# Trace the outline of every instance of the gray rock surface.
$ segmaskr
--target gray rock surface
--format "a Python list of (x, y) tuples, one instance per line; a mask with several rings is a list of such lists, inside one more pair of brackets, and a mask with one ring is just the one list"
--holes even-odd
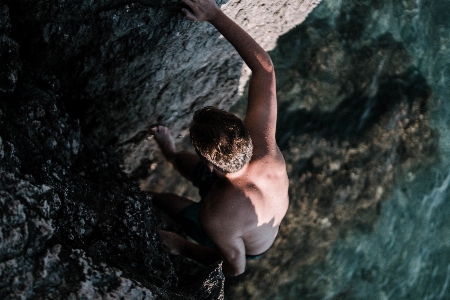
[(1, 228), (2, 238), (0, 252), (2, 275), (0, 295), (2, 299), (29, 298), (52, 298), (56, 299), (107, 296), (152, 299), (157, 296), (163, 299), (198, 299), (196, 294), (206, 298), (220, 298), (223, 276), (219, 268), (201, 274), (186, 288), (182, 287), (170, 259), (163, 251), (159, 240), (156, 235), (156, 228), (167, 226), (153, 209), (150, 197), (140, 192), (138, 188), (119, 168), (119, 160), (111, 148), (103, 149), (87, 142), (80, 133), (80, 128), (59, 111), (51, 90), (45, 91), (35, 86), (36, 82), (17, 88), (26, 92), (2, 105), (1, 124), (1, 162), (0, 175), (2, 224)]
[(183, 288), (168, 256), (163, 252), (161, 244), (156, 235), (156, 228), (167, 226), (153, 209), (150, 197), (140, 192), (136, 184), (120, 171), (118, 156), (112, 148), (101, 148), (90, 142), (80, 134), (80, 127), (58, 108), (57, 92), (46, 79), (31, 77), (23, 80), (16, 92), (2, 100), (0, 119), (1, 131), (0, 199), (2, 216), (0, 257), (1, 277), (0, 297), (4, 299), (29, 298), (59, 299), (105, 297), (118, 298), (122, 297), (150, 299), (157, 297), (164, 299), (197, 299), (194, 290), (205, 297), (220, 298), (223, 278), (219, 268), (194, 277), (197, 281), (191, 283), (190, 290)]
[[(224, 12), (239, 24), (267, 51), (274, 50), (278, 37), (286, 33), (297, 25), (302, 23), (310, 12), (320, 3), (320, 0), (310, 1), (301, 0), (291, 1), (273, 1), (269, 0), (253, 1), (246, 1), (244, 10), (242, 1), (228, 1), (222, 8)], [(239, 94), (241, 95), (251, 73), (250, 69), (244, 64), (239, 84)]]
[[(99, 146), (97, 142), (83, 135), (79, 122), (68, 115), (62, 96), (60, 81), (53, 73), (31, 65), (25, 56), (25, 67), (15, 83), (0, 91), (0, 208), (1, 215), (0, 238), (0, 299), (74, 299), (99, 297), (139, 299), (220, 299), (223, 295), (223, 277), (220, 264), (206, 268), (193, 267), (188, 277), (180, 277), (176, 274), (173, 263), (163, 250), (155, 229), (169, 226), (152, 207), (151, 198), (140, 191), (136, 183), (130, 180), (119, 167), (120, 161), (115, 148)], [(19, 44), (7, 34), (14, 35), (9, 19), (8, 6), (2, 5), (1, 23), (8, 43), (0, 44), (0, 53), (8, 53), (11, 46)], [(2, 73), (12, 72), (10, 66), (20, 66), (22, 57), (18, 59), (18, 51), (9, 56), (3, 56)]]
[(10, 93), (14, 91), (17, 81), (21, 72), (22, 65), (19, 56), (19, 46), (14, 40), (9, 37), (11, 30), (11, 25), (9, 21), (9, 11), (8, 7), (0, 3), (0, 65), (2, 66), (0, 72), (0, 93)]
[[(179, 229), (152, 207), (151, 201), (130, 178), (145, 178), (152, 174), (150, 165), (159, 165), (154, 156), (155, 144), (147, 139), (149, 125), (157, 122), (168, 125), (178, 138), (184, 135), (194, 109), (207, 105), (229, 108), (238, 98), (238, 89), (243, 63), (230, 45), (209, 24), (188, 22), (179, 12), (181, 2), (166, 0), (119, 1), (115, 0), (85, 1), (1, 0), (0, 5), (0, 174), (1, 237), (0, 244), (0, 298), (5, 299), (139, 298), (146, 299), (223, 299), (224, 281), (220, 263), (205, 268), (182, 259), (172, 259), (165, 254), (155, 232), (157, 228)], [(268, 48), (272, 47), (279, 34), (303, 20), (318, 1), (285, 1), (273, 5), (263, 1), (258, 4), (233, 0), (226, 13), (240, 21)], [(290, 18), (292, 14), (299, 14), (297, 19)]]
[[(242, 62), (232, 47), (210, 24), (187, 22), (179, 11), (180, 2), (167, 0), (151, 1), (83, 1), (75, 5), (64, 2), (50, 6), (44, 0), (4, 1), (14, 8), (16, 23), (14, 27), (19, 44), (23, 45), (23, 51), (33, 65), (44, 70), (50, 70), (60, 78), (64, 101), (73, 117), (80, 118), (86, 134), (104, 144), (120, 145), (124, 162), (124, 170), (134, 178), (147, 177), (149, 158), (155, 149), (153, 144), (146, 141), (150, 124), (162, 123), (170, 127), (176, 136), (184, 136), (193, 110), (208, 105), (230, 107), (238, 98), (238, 86), (241, 75)], [(252, 2), (230, 1), (223, 10), (241, 24), (268, 50), (273, 48), (278, 36), (302, 21), (319, 1), (285, 0), (274, 4), (269, 1)], [(249, 73), (245, 70), (241, 85), (245, 82)], [(34, 14), (26, 14), (31, 9)]]

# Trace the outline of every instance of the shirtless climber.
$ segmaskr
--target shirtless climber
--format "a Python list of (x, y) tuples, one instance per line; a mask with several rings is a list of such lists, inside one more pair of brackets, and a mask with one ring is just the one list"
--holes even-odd
[(288, 180), (284, 158), (276, 143), (275, 137), (277, 113), (277, 104), (274, 67), (269, 56), (249, 35), (222, 12), (213, 0), (183, 0), (191, 10), (182, 9), (187, 18), (194, 21), (209, 21), (232, 44), (252, 71), (249, 89), (247, 112), (243, 122), (234, 115), (222, 110), (211, 107), (206, 107), (195, 112), (190, 130), (191, 141), (197, 153), (176, 150), (173, 138), (165, 126), (156, 126), (152, 128), (154, 137), (166, 159), (185, 177), (191, 181), (198, 187), (202, 199), (200, 203), (169, 193), (153, 193), (153, 203), (167, 213), (182, 225), (188, 235), (199, 243), (193, 243), (172, 232), (159, 230), (160, 235), (169, 252), (176, 255), (182, 255), (207, 265), (222, 260), (224, 274), (235, 276), (245, 272), (246, 259), (256, 258), (270, 248), (276, 238), (280, 224), (288, 208)]

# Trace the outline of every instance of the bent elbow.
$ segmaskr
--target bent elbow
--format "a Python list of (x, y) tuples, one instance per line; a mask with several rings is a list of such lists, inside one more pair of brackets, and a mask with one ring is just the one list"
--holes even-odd
[(245, 271), (245, 262), (241, 264), (231, 264), (224, 261), (223, 267), (223, 271), (225, 275), (230, 276), (237, 276), (243, 274)]
[(235, 269), (230, 272), (229, 272), (225, 275), (233, 276), (237, 276), (243, 274), (245, 272), (245, 268), (241, 268), (243, 269)]
[(274, 66), (272, 61), (269, 55), (265, 52), (257, 54), (256, 55), (259, 62), (259, 67), (253, 70), (252, 69), (253, 73), (260, 71), (268, 74), (272, 74), (274, 71)]
[(271, 56), (268, 56), (268, 60), (267, 65), (265, 68), (267, 72), (271, 74), (274, 73), (275, 69), (274, 71), (274, 65), (270, 57)]
[(237, 276), (243, 274), (245, 272), (245, 268), (242, 268), (242, 270), (237, 270), (239, 271), (235, 272), (235, 275), (233, 276)]

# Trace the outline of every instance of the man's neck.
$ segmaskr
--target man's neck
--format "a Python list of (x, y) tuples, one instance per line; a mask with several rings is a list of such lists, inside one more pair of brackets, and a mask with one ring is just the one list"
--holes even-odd
[(234, 180), (241, 178), (247, 173), (248, 167), (249, 164), (247, 163), (243, 168), (236, 172), (232, 173), (223, 173), (217, 172), (221, 174), (218, 175), (226, 178), (231, 181)]

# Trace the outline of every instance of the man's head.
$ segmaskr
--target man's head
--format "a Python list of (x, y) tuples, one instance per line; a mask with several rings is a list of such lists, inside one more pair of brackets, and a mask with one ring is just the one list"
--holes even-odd
[(242, 121), (238, 117), (226, 111), (209, 106), (196, 111), (190, 128), (190, 133), (191, 141), (196, 150), (196, 152), (223, 173), (233, 173), (238, 171), (251, 159), (253, 147), (250, 136)]

